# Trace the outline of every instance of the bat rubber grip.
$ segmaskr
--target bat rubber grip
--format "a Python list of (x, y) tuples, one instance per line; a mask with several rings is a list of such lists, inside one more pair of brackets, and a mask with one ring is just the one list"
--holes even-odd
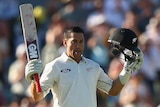
[(39, 78), (38, 74), (34, 74), (34, 78), (36, 83), (36, 91), (38, 92), (42, 92), (42, 90), (39, 82)]

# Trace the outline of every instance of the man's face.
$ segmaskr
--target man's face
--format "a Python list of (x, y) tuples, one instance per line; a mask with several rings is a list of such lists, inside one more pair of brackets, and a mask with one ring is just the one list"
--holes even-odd
[(83, 33), (73, 33), (75, 32), (71, 33), (71, 37), (69, 39), (65, 40), (64, 39), (64, 44), (66, 47), (67, 51), (67, 55), (72, 58), (77, 62), (79, 62), (81, 60), (81, 56), (84, 50), (84, 37)]

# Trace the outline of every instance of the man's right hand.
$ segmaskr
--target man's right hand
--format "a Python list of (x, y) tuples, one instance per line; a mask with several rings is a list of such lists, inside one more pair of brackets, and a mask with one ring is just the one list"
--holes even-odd
[(30, 81), (34, 80), (33, 75), (38, 73), (40, 76), (40, 74), (42, 71), (42, 64), (41, 60), (37, 59), (33, 59), (35, 60), (30, 60), (27, 64), (25, 68), (25, 77), (27, 81), (32, 82)]

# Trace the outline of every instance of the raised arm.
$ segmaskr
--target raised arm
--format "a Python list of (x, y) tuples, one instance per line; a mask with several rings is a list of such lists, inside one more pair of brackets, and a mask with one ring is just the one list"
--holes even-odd
[[(136, 72), (137, 71), (141, 68), (143, 61), (143, 54), (141, 50), (139, 52), (135, 52), (135, 59), (134, 61), (126, 60), (124, 64), (123, 68), (117, 79), (114, 80), (112, 86), (112, 87), (109, 92), (109, 94), (115, 96), (115, 95), (119, 94), (119, 93), (125, 84), (129, 81), (130, 77), (132, 74), (132, 72)], [(127, 55), (127, 52), (126, 53)]]
[(31, 94), (32, 99), (35, 101), (39, 101), (43, 99), (43, 92), (37, 92), (36, 87), (36, 83), (33, 77), (34, 74), (39, 74), (39, 76), (42, 71), (42, 62), (40, 60), (36, 59), (32, 60), (30, 60), (27, 64), (25, 68), (25, 77), (28, 82), (31, 82), (30, 88)]

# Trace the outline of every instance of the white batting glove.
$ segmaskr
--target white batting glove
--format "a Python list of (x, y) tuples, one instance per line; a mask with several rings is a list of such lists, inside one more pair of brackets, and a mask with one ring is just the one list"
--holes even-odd
[[(127, 60), (124, 64), (123, 70), (121, 72), (119, 76), (119, 78), (122, 84), (126, 84), (128, 81), (130, 77), (132, 72), (134, 72), (138, 71), (141, 67), (143, 63), (144, 59), (143, 58), (143, 53), (140, 49), (140, 52), (136, 52), (134, 51), (135, 56), (135, 60), (133, 61), (131, 61)], [(128, 52), (124, 53), (130, 56), (129, 54), (131, 53), (126, 53)]]
[(42, 64), (41, 60), (35, 59), (34, 60), (30, 60), (27, 64), (25, 68), (25, 76), (26, 80), (30, 82), (34, 79), (33, 76), (33, 75), (38, 73), (40, 76), (40, 74), (42, 71)]
[[(141, 68), (143, 61), (143, 52), (140, 50), (139, 52), (135, 52), (134, 50), (135, 58), (134, 56), (135, 60), (133, 61), (131, 61), (127, 60), (124, 64), (124, 69), (128, 72), (133, 72), (137, 71)], [(129, 54), (130, 54), (130, 53), (129, 52)]]

